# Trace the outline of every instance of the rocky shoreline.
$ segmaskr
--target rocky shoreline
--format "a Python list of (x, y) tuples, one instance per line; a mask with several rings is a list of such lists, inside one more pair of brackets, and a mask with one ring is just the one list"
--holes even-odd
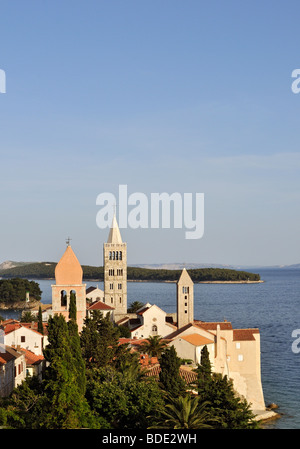
[(23, 301), (19, 301), (15, 302), (10, 302), (8, 303), (0, 302), (0, 310), (26, 310), (26, 309), (30, 310), (37, 307), (41, 304), (40, 301), (31, 301), (27, 302)]

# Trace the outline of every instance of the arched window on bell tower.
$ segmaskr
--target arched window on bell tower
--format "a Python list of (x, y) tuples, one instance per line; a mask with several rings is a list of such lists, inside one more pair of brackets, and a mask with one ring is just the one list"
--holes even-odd
[(59, 293), (61, 293), (61, 307), (66, 307), (67, 305), (67, 292), (64, 290), (63, 290)]

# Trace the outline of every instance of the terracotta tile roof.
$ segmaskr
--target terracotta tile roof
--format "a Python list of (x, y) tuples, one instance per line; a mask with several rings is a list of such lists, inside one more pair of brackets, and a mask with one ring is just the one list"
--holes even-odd
[(134, 346), (138, 346), (144, 342), (148, 340), (147, 339), (143, 339), (129, 338), (120, 338), (119, 340), (119, 344), (129, 344)]
[(3, 321), (2, 320), (1, 325), (13, 324), (14, 323), (19, 323), (19, 321), (14, 319), (8, 319)]
[(106, 304), (101, 301), (95, 301), (95, 302), (91, 304), (88, 308), (88, 310), (114, 310), (114, 307), (112, 307)]
[(1, 352), (0, 350), (0, 365), (4, 365), (5, 364), (11, 360), (14, 359), (14, 356), (8, 352)]
[(217, 325), (220, 325), (220, 329), (223, 330), (232, 330), (232, 325), (231, 323), (226, 321), (222, 322), (205, 322), (198, 320), (194, 320), (194, 325), (195, 325), (202, 328), (206, 330), (217, 330)]
[(194, 334), (185, 335), (181, 336), (181, 338), (195, 346), (205, 346), (203, 345), (214, 343), (214, 341), (213, 339), (209, 339), (198, 334), (194, 333)]
[[(36, 333), (37, 333), (42, 336), (42, 335), (39, 331), (38, 333), (37, 327), (38, 329), (38, 324), (37, 322), (27, 323), (21, 322), (20, 325), (20, 327), (24, 327)], [(47, 323), (44, 323), (43, 325), (44, 329), (46, 327), (45, 324)]]
[(188, 329), (194, 325), (192, 323), (188, 323), (188, 324), (173, 332), (166, 336), (165, 337), (166, 339), (171, 340), (180, 334), (184, 331)]
[(15, 359), (21, 356), (22, 354), (14, 349), (13, 347), (7, 345), (1, 344), (0, 345), (0, 363), (1, 365), (5, 364), (9, 361), (13, 359)]
[[(197, 373), (194, 372), (180, 367), (179, 372), (180, 375), (188, 384), (196, 381), (197, 379)], [(161, 370), (160, 366), (161, 365), (157, 364), (145, 372), (146, 377), (158, 377)]]
[(2, 324), (1, 327), (6, 335), (15, 330), (21, 328), (21, 327), (20, 323), (9, 323), (5, 325)]
[(254, 333), (259, 333), (259, 329), (255, 328), (253, 329), (234, 329), (233, 332), (233, 341), (248, 341), (255, 340)]
[[(0, 326), (3, 330), (6, 336), (7, 335), (13, 331), (23, 328), (21, 327), (26, 328), (42, 336), (42, 334), (41, 333), (37, 331), (38, 326), (38, 322), (27, 323), (21, 322), (14, 320), (14, 322), (6, 324), (4, 323), (6, 322), (2, 322)], [(47, 327), (47, 323), (43, 323), (43, 327), (46, 334)]]
[(44, 360), (44, 357), (41, 355), (37, 355), (32, 352), (32, 351), (22, 348), (20, 348), (20, 351), (24, 353), (25, 355), (26, 364), (29, 365), (36, 365), (40, 363)]

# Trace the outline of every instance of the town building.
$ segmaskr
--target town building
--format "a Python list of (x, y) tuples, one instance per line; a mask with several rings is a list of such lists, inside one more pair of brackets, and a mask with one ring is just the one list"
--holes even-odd
[(86, 299), (90, 301), (91, 302), (100, 301), (104, 302), (104, 291), (98, 288), (98, 286), (96, 287), (90, 286), (92, 287), (87, 288), (86, 291)]
[(133, 314), (128, 314), (117, 322), (118, 325), (122, 325), (128, 327), (131, 333), (131, 337), (136, 339), (143, 338), (141, 339), (156, 335), (163, 336), (173, 331), (177, 328), (173, 323), (172, 318), (167, 315), (168, 314), (156, 305), (152, 305), (149, 303), (147, 303)]
[(86, 316), (89, 318), (91, 316), (91, 312), (96, 311), (100, 311), (104, 317), (108, 314), (110, 314), (110, 317), (113, 322), (114, 322), (114, 308), (106, 304), (100, 300), (99, 300), (92, 303), (91, 304), (87, 303), (87, 311)]
[(17, 350), (7, 345), (1, 343), (0, 346), (0, 397), (4, 397), (9, 396), (13, 389), (22, 383), (26, 376), (26, 364), (25, 357), (24, 353)]
[(3, 333), (2, 337), (3, 343), (10, 346), (18, 349), (21, 348), (26, 349), (31, 351), (37, 355), (43, 355), (43, 348), (48, 344), (47, 335), (44, 335), (37, 331), (37, 323), (23, 323), (16, 320), (10, 319), (1, 322), (1, 329)]

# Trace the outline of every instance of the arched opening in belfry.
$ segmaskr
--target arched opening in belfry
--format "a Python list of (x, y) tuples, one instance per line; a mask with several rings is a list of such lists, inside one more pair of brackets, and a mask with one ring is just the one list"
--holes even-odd
[(61, 296), (61, 307), (66, 307), (67, 305), (67, 292), (64, 290), (63, 290), (60, 292)]
[(73, 299), (75, 300), (75, 304), (76, 302), (76, 291), (75, 290), (71, 290), (70, 293), (70, 300)]

